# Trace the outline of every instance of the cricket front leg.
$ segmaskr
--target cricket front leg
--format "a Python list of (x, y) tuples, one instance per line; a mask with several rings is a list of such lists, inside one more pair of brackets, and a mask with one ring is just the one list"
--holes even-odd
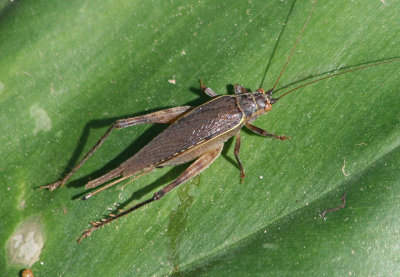
[(245, 126), (252, 131), (262, 136), (266, 137), (270, 137), (281, 140), (292, 139), (289, 137), (276, 135), (268, 132), (260, 128), (249, 123), (245, 124)]
[(117, 219), (134, 211), (154, 201), (159, 200), (176, 187), (185, 182), (191, 179), (200, 173), (208, 167), (220, 154), (223, 148), (223, 144), (219, 144), (215, 149), (203, 154), (184, 171), (179, 177), (159, 191), (154, 194), (153, 197), (146, 200), (136, 205), (117, 214), (110, 214), (108, 217), (96, 222), (91, 223), (92, 227), (84, 232), (77, 242), (79, 242), (86, 237), (90, 236), (92, 232)]
[(245, 89), (245, 88), (238, 84), (235, 84), (234, 87), (235, 94), (240, 94), (249, 92)]
[(78, 170), (105, 141), (114, 129), (121, 129), (132, 126), (140, 124), (149, 123), (169, 123), (173, 121), (192, 107), (190, 106), (180, 106), (159, 111), (140, 116), (123, 119), (117, 121), (111, 125), (111, 126), (93, 147), (85, 156), (65, 177), (58, 181), (54, 183), (40, 187), (40, 189), (49, 189), (51, 192), (60, 186), (64, 185), (73, 174)]

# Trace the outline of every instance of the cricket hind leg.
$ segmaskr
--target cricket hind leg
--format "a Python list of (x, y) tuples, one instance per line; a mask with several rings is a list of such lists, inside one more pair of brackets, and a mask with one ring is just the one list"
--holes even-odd
[(202, 155), (189, 166), (183, 173), (167, 186), (155, 193), (152, 197), (121, 212), (115, 215), (111, 213), (108, 217), (96, 222), (91, 223), (92, 227), (84, 232), (77, 242), (79, 242), (86, 237), (90, 236), (92, 232), (117, 219), (134, 211), (154, 201), (159, 200), (176, 187), (185, 182), (191, 179), (200, 173), (210, 165), (220, 154), (223, 148), (223, 144), (220, 144), (214, 149)]
[[(168, 123), (172, 122), (187, 111), (193, 107), (190, 106), (180, 106), (159, 111), (148, 114), (130, 118), (118, 120), (114, 123), (111, 126), (97, 142), (93, 147), (84, 157), (65, 177), (54, 183), (40, 187), (40, 189), (49, 189), (51, 192), (60, 186), (64, 185), (73, 174), (80, 168), (105, 141), (114, 129), (121, 129), (132, 126), (140, 124), (149, 123)], [(119, 177), (115, 176), (114, 178)]]

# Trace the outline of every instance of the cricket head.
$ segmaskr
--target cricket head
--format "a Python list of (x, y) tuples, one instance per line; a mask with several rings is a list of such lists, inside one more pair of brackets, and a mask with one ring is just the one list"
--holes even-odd
[(257, 92), (261, 92), (264, 97), (264, 110), (266, 111), (270, 111), (271, 109), (271, 105), (276, 103), (278, 100), (278, 98), (272, 98), (273, 89), (271, 89), (266, 92), (265, 91), (265, 90), (261, 88), (257, 90)]
[(271, 105), (276, 103), (277, 102), (279, 98), (272, 98), (273, 90), (274, 89), (271, 89), (269, 90), (265, 93), (267, 98), (268, 98), (269, 102)]

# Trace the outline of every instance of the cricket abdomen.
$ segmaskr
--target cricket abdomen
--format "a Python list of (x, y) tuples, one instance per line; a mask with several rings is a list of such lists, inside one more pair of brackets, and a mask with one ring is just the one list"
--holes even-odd
[(237, 100), (235, 96), (225, 95), (213, 99), (189, 112), (172, 124), (165, 130), (151, 141), (135, 155), (120, 166), (124, 168), (123, 175), (127, 176), (135, 174), (146, 168), (160, 166), (175, 165), (191, 161), (217, 144), (225, 141), (241, 128), (244, 123), (245, 116), (237, 104)]

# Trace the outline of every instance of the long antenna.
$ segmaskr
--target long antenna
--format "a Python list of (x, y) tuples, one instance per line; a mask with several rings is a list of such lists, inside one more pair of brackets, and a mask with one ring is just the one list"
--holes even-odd
[(280, 44), (281, 39), (282, 35), (284, 32), (285, 28), (288, 24), (289, 19), (295, 5), (296, 1), (293, 1), (293, 2), (287, 15), (285, 21), (277, 39), (271, 54), (268, 60), (268, 62), (264, 71), (263, 77), (262, 79), (259, 87), (262, 88), (267, 74), (271, 65), (271, 63), (275, 55), (277, 49)]
[(279, 76), (275, 82), (275, 83), (271, 90), (272, 91), (275, 89), (283, 74), (286, 69), (287, 66), (290, 61), (299, 42), (305, 30), (308, 23), (315, 8), (316, 2), (318, 1), (314, 0), (316, 1), (313, 1), (313, 5), (304, 24), (302, 29), (298, 36), (294, 45), (292, 48), (287, 60), (286, 61), (281, 71)]
[(318, 82), (323, 80), (327, 79), (344, 74), (360, 70), (367, 68), (376, 66), (393, 62), (400, 61), (400, 58), (398, 57), (394, 58), (392, 58), (387, 60), (375, 63), (365, 65), (360, 67), (347, 70), (337, 73), (321, 78), (314, 80), (290, 90), (275, 99), (278, 100), (291, 93), (299, 89)]

